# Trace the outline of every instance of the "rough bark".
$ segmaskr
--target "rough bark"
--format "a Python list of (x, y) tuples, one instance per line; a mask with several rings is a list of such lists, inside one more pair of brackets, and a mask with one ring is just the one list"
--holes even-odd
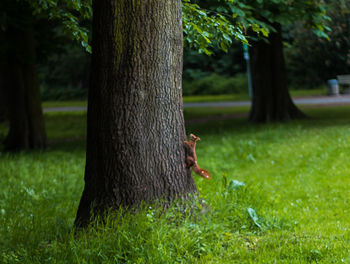
[(85, 177), (85, 185), (75, 221), (75, 226), (85, 226), (91, 219), (91, 212), (98, 214), (107, 209), (123, 207), (127, 208), (138, 207), (143, 201), (152, 202), (158, 199), (170, 201), (197, 191), (189, 169), (185, 167), (185, 131), (182, 107), (181, 77), (182, 73), (182, 32), (181, 1), (147, 0), (124, 1), (110, 0), (94, 0), (93, 5), (93, 47), (91, 77), (89, 90), (87, 146)]
[(286, 74), (286, 70), (283, 52), (283, 46), (281, 32), (281, 26), (278, 24), (273, 24), (277, 32), (271, 32), (267, 40), (261, 40), (253, 43), (252, 50), (252, 54), (251, 66), (252, 70), (253, 92), (252, 105), (249, 117), (249, 121), (254, 122), (285, 121), (305, 117), (305, 114), (300, 111), (292, 101), (288, 88)]
[(33, 31), (29, 30), (25, 30), (18, 28), (12, 27), (8, 29), (7, 38), (9, 44), (8, 65), (8, 81), (5, 88), (9, 101), (9, 111), (10, 129), (4, 144), (6, 150), (37, 149), (46, 147), (46, 137), (43, 114), (41, 106), (40, 91), (38, 80), (38, 75), (36, 67), (36, 61), (35, 40)]

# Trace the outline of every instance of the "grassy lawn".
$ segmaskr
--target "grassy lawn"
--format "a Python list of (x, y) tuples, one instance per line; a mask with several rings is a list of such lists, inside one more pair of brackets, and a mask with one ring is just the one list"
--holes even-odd
[[(17, 154), (0, 154), (0, 263), (350, 263), (350, 107), (316, 108), (304, 108), (311, 119), (279, 124), (253, 125), (245, 122), (244, 118), (237, 118), (193, 125), (190, 121), (186, 133), (194, 133), (203, 139), (198, 143), (198, 160), (200, 165), (211, 172), (213, 180), (207, 181), (195, 176), (200, 195), (207, 205), (201, 212), (193, 212), (183, 216), (176, 207), (159, 216), (158, 211), (150, 206), (133, 215), (125, 214), (109, 218), (105, 226), (98, 224), (88, 232), (74, 238), (72, 226), (82, 189), (85, 157), (85, 132), (86, 112), (45, 114), (50, 147), (46, 151), (24, 152)], [(246, 112), (246, 108), (215, 109), (185, 109), (186, 120), (212, 115)], [(0, 138), (4, 137), (7, 128), (0, 124)]]
[(320, 95), (324, 96), (327, 95), (327, 89), (326, 87), (322, 87), (318, 89), (306, 90), (290, 90), (291, 95), (294, 97), (314, 96), (318, 96)]
[[(184, 96), (183, 99), (184, 103), (189, 103), (208, 102), (217, 102), (234, 101), (232, 102), (239, 101), (249, 101), (250, 99), (249, 95), (247, 94), (225, 94), (221, 95), (202, 95), (188, 96)], [(326, 95), (326, 88), (321, 88), (323, 89), (303, 90), (291, 90), (290, 92), (293, 97), (317, 96), (322, 95)]]
[[(185, 96), (184, 95), (183, 100), (185, 103), (190, 102), (210, 102), (231, 101), (245, 101), (250, 100), (250, 98), (248, 94), (229, 94), (227, 95), (205, 95), (189, 96)], [(316, 96), (322, 95), (326, 95), (326, 88), (319, 88), (321, 89), (305, 90), (292, 90), (290, 91), (292, 96), (295, 97)]]
[(189, 96), (185, 96), (183, 97), (183, 101), (184, 103), (201, 102), (213, 102), (232, 101), (245, 101), (250, 100), (249, 95), (247, 94), (228, 94), (224, 95), (203, 95)]

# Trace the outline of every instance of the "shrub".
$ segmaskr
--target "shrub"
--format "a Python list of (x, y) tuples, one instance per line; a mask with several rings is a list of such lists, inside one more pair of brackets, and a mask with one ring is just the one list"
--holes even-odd
[(214, 95), (221, 94), (244, 93), (248, 93), (248, 82), (246, 74), (238, 74), (233, 77), (227, 77), (223, 76), (213, 73), (201, 79), (190, 81), (183, 81), (183, 91), (184, 95)]
[(43, 101), (51, 101), (72, 100), (83, 100), (87, 99), (87, 96), (88, 90), (83, 88), (78, 88), (62, 87), (56, 86), (49, 87), (45, 85), (41, 85), (41, 96)]

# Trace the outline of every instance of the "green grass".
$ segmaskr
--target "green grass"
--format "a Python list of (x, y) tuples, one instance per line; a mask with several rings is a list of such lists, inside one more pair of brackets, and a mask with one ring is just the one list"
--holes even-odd
[[(225, 95), (207, 95), (185, 96), (183, 98), (183, 102), (187, 103), (188, 102), (210, 102), (233, 101), (243, 101), (250, 100), (249, 94), (227, 94)], [(62, 107), (73, 106), (87, 106), (87, 101), (46, 101), (42, 103), (44, 108)], [(326, 88), (319, 89), (307, 90), (291, 90), (291, 95), (296, 97), (305, 96), (309, 96), (326, 95)]]
[[(350, 263), (350, 140), (350, 107), (317, 108), (303, 108), (312, 119), (279, 124), (255, 125), (246, 123), (243, 118), (211, 122), (206, 124), (188, 125), (187, 130), (201, 137), (198, 147), (198, 163), (212, 173), (212, 180), (208, 181), (195, 177), (201, 196), (209, 206), (208, 212), (193, 212), (185, 216), (175, 207), (159, 217), (157, 210), (148, 207), (136, 214), (126, 214), (108, 219), (106, 226), (100, 224), (74, 239), (72, 226), (82, 189), (85, 157), (85, 113), (51, 113), (45, 115), (48, 133), (51, 144), (47, 151), (25, 152), (18, 154), (0, 154), (0, 263)], [(187, 120), (214, 114), (228, 114), (235, 109), (198, 110), (190, 109), (185, 112)], [(249, 215), (248, 208), (254, 208), (258, 218)], [(0, 137), (4, 136), (6, 128), (0, 127)], [(234, 180), (245, 182), (244, 186), (235, 185)], [(238, 114), (246, 109), (237, 109)]]
[(249, 95), (247, 94), (226, 94), (222, 95), (204, 95), (188, 96), (184, 96), (183, 98), (183, 102), (187, 103), (190, 102), (212, 102), (231, 101), (243, 101), (250, 100)]
[(327, 95), (327, 91), (326, 87), (322, 86), (322, 87), (318, 89), (306, 90), (290, 90), (290, 92), (293, 97), (297, 97), (312, 96)]
[[(250, 98), (248, 94), (227, 94), (225, 95), (203, 95), (189, 96), (185, 96), (184, 95), (183, 100), (185, 103), (190, 102), (211, 102), (232, 101), (245, 101), (250, 100)], [(305, 90), (292, 90), (290, 91), (292, 96), (295, 97), (316, 96), (322, 95), (326, 95), (326, 88), (319, 88), (321, 89)]]
[(234, 107), (212, 107), (204, 108), (200, 107), (194, 108), (185, 108), (184, 111), (185, 120), (190, 122), (193, 120), (206, 119), (211, 117), (232, 116), (238, 116), (248, 112), (250, 107), (246, 106), (236, 106)]

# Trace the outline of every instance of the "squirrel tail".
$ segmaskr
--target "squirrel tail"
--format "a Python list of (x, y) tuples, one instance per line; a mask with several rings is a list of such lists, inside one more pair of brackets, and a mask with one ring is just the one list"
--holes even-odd
[(211, 178), (210, 175), (210, 174), (207, 170), (203, 169), (202, 169), (196, 164), (194, 164), (193, 167), (192, 166), (194, 172), (205, 179), (208, 180)]

